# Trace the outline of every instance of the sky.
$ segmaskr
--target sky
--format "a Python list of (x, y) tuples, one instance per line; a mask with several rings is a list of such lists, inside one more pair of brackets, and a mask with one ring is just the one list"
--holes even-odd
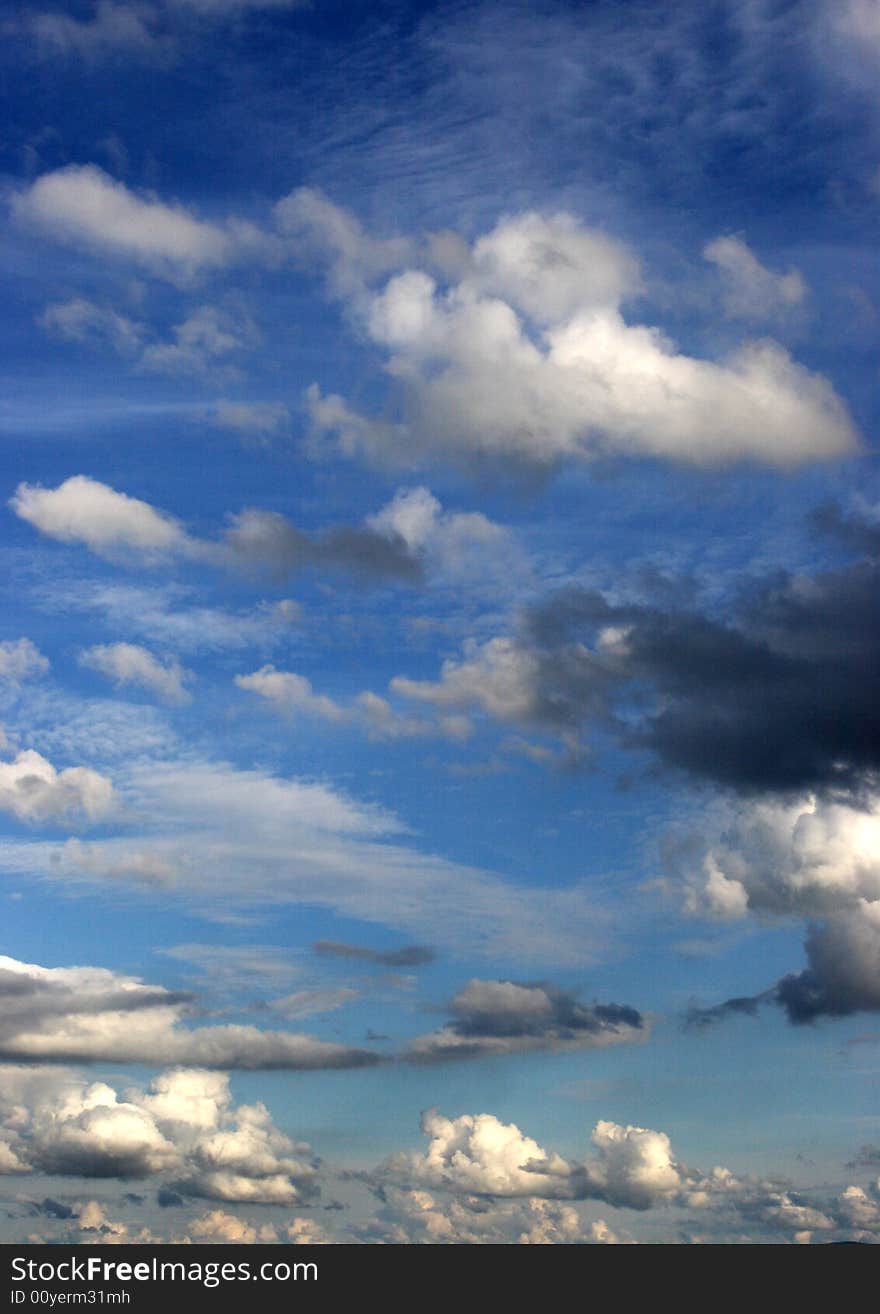
[(877, 462), (880, 166), (880, 8), (875, 0), (566, 0), (417, 3), (413, 0), (29, 0), (2, 10), (0, 517), (0, 1241), (428, 1244), (813, 1243), (880, 1240), (880, 473)]

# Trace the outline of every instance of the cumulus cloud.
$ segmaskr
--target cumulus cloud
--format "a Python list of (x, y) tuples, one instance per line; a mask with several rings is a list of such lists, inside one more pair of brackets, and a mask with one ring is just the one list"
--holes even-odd
[[(799, 366), (779, 344), (768, 340), (749, 342), (721, 363), (684, 355), (658, 328), (627, 322), (620, 307), (639, 286), (637, 261), (617, 243), (565, 214), (506, 217), (475, 243), (459, 281), (439, 282), (413, 259), (377, 290), (364, 290), (363, 280), (381, 277), (380, 260), (371, 272), (358, 229), (354, 238), (351, 217), (335, 210), (324, 239), (334, 249), (335, 275), (362, 329), (386, 354), (386, 370), (399, 397), (398, 418), (379, 421), (353, 411), (343, 398), (312, 388), (306, 396), (317, 438), (333, 439), (346, 453), (361, 452), (386, 462), (408, 464), (440, 455), (469, 464), (502, 463), (548, 468), (567, 458), (588, 459), (604, 455), (649, 456), (703, 466), (750, 460), (786, 469), (808, 460), (839, 457), (857, 449), (859, 440), (845, 406), (826, 379)], [(402, 265), (407, 252), (383, 247), (389, 265)], [(773, 286), (793, 295), (793, 282)]]
[(25, 822), (58, 824), (99, 821), (110, 813), (117, 801), (111, 780), (87, 767), (73, 767), (58, 771), (49, 761), (33, 750), (24, 750), (11, 762), (0, 762), (0, 810), (6, 811)]
[(3, 1001), (3, 1018), (0, 1024), (0, 1052), (5, 1061), (57, 1062), (100, 1061), (156, 1065), (170, 1063), (229, 1069), (304, 1069), (358, 1067), (379, 1061), (372, 1052), (321, 1041), (304, 1034), (279, 1030), (263, 1030), (247, 1025), (219, 1025), (187, 1028), (182, 1024), (193, 1003), (191, 995), (145, 984), (138, 979), (91, 967), (46, 968), (0, 957), (0, 997)]
[(0, 640), (0, 680), (14, 686), (27, 679), (40, 676), (48, 672), (50, 662), (28, 638), (23, 637), (17, 640)]
[(788, 975), (755, 996), (731, 999), (712, 1007), (691, 1009), (690, 1023), (705, 1025), (739, 1013), (754, 1014), (762, 1004), (775, 1003), (783, 1007), (792, 1023), (804, 1023), (822, 1016), (841, 1016), (880, 1008), (880, 805), (874, 793), (857, 802), (813, 795), (795, 800), (764, 799), (738, 807), (717, 839), (693, 856), (673, 846), (669, 854), (683, 887), (685, 908), (692, 913), (731, 919), (750, 913), (800, 916), (810, 919), (805, 944), (808, 968)]
[(784, 274), (777, 274), (764, 267), (741, 237), (723, 236), (715, 239), (704, 248), (704, 258), (715, 266), (721, 274), (724, 306), (728, 315), (739, 318), (757, 320), (770, 318), (777, 314), (786, 312), (803, 303), (808, 293), (807, 285), (798, 270), (791, 270)]
[(143, 501), (126, 495), (84, 475), (76, 475), (53, 489), (25, 483), (20, 483), (9, 504), (17, 515), (48, 536), (67, 543), (83, 543), (95, 552), (105, 554), (127, 549), (154, 555), (182, 549), (186, 544), (186, 534), (174, 519)]
[[(146, 1090), (131, 1089), (122, 1096), (104, 1081), (89, 1084), (64, 1072), (30, 1091), (29, 1107), (20, 1119), (14, 1142), (30, 1170), (62, 1176), (145, 1179), (160, 1176), (170, 1183), (169, 1189), (181, 1195), (218, 1201), (290, 1205), (316, 1194), (316, 1163), (309, 1149), (279, 1132), (263, 1104), (233, 1105), (227, 1076), (191, 1068), (161, 1072)], [(6, 1069), (4, 1091), (12, 1090), (21, 1082), (15, 1069)]]
[(452, 1018), (441, 1030), (415, 1038), (408, 1047), (407, 1056), (416, 1062), (434, 1062), (544, 1049), (585, 1049), (638, 1041), (648, 1036), (647, 1022), (636, 1009), (618, 1004), (584, 1004), (570, 993), (540, 985), (523, 985), (508, 981), (473, 979), (455, 995), (448, 1008)]
[(97, 645), (84, 650), (79, 655), (79, 663), (100, 672), (113, 680), (117, 687), (132, 685), (143, 687), (153, 692), (163, 701), (172, 704), (184, 704), (191, 701), (191, 696), (185, 687), (185, 681), (194, 678), (192, 672), (186, 670), (175, 660), (165, 665), (143, 647), (121, 642), (108, 645)]
[[(393, 1178), (479, 1195), (516, 1196), (566, 1196), (568, 1165), (557, 1155), (548, 1156), (538, 1143), (521, 1133), (516, 1125), (502, 1123), (491, 1114), (466, 1115), (450, 1120), (434, 1109), (422, 1115), (421, 1128), (430, 1141), (424, 1155), (399, 1153), (386, 1160), (385, 1171)], [(539, 1171), (537, 1164), (545, 1166), (545, 1171)]]

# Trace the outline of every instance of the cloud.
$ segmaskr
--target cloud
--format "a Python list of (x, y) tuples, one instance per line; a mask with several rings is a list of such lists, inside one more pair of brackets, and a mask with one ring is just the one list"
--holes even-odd
[(794, 1024), (880, 1008), (880, 804), (873, 794), (857, 802), (813, 796), (794, 800), (767, 799), (741, 805), (728, 820), (721, 835), (690, 860), (683, 850), (670, 850), (683, 890), (686, 911), (724, 918), (744, 917), (747, 913), (801, 916), (810, 919), (805, 944), (808, 968), (786, 976), (755, 996), (731, 999), (713, 1007), (692, 1009), (689, 1021), (702, 1025), (720, 1021), (735, 1013), (755, 1014), (760, 1006), (771, 1002), (781, 1006)]
[(659, 761), (702, 779), (744, 791), (801, 791), (805, 789), (863, 792), (865, 779), (880, 768), (880, 629), (875, 601), (880, 585), (880, 561), (867, 559), (810, 575), (779, 572), (764, 580), (751, 581), (719, 616), (677, 599), (670, 605), (609, 600), (598, 592), (575, 584), (526, 607), (515, 633), (465, 642), (461, 658), (446, 660), (436, 681), (394, 677), (390, 688), (400, 695), (446, 709), (477, 710), (497, 721), (553, 733), (575, 751), (584, 728), (592, 724), (614, 734), (626, 748), (651, 752)]
[[(315, 1162), (307, 1146), (296, 1144), (275, 1127), (266, 1108), (260, 1104), (233, 1106), (226, 1075), (191, 1069), (178, 1069), (160, 1073), (146, 1090), (131, 1089), (122, 1097), (104, 1081), (88, 1084), (63, 1072), (50, 1081), (41, 1077), (38, 1089), (30, 1091), (29, 1108), (16, 1135), (15, 1144), (30, 1169), (61, 1176), (143, 1179), (160, 1176), (169, 1182), (168, 1190), (187, 1196), (221, 1201), (289, 1205), (316, 1195)], [(16, 1069), (6, 1069), (6, 1091), (20, 1083)]]
[(67, 543), (82, 543), (100, 555), (128, 549), (150, 556), (183, 549), (187, 542), (185, 533), (174, 519), (143, 501), (130, 497), (84, 475), (75, 475), (53, 489), (25, 483), (19, 484), (9, 504), (17, 515), (48, 536)]
[(363, 961), (389, 967), (413, 967), (422, 966), (434, 961), (437, 955), (430, 947), (422, 945), (410, 945), (394, 950), (376, 950), (363, 946), (328, 940), (318, 940), (313, 945), (313, 951), (320, 956), (348, 960)]
[[(684, 355), (658, 328), (626, 322), (620, 308), (639, 286), (635, 258), (603, 234), (583, 227), (572, 215), (529, 213), (505, 218), (474, 244), (466, 270), (456, 283), (445, 284), (412, 263), (375, 291), (362, 290), (351, 272), (367, 277), (362, 241), (351, 238), (351, 218), (339, 212), (327, 228), (327, 241), (336, 248), (336, 282), (350, 298), (352, 313), (371, 341), (386, 352), (385, 368), (396, 394), (396, 419), (378, 421), (354, 412), (342, 398), (312, 387), (306, 397), (317, 439), (330, 438), (348, 455), (358, 452), (388, 463), (410, 465), (439, 456), (472, 466), (510, 464), (549, 469), (569, 458), (588, 459), (607, 455), (646, 456), (705, 466), (749, 460), (781, 468), (845, 455), (858, 449), (857, 435), (844, 404), (826, 379), (801, 367), (774, 341), (748, 342), (726, 360), (717, 362)], [(400, 262), (405, 253), (395, 249), (388, 261)]]
[(111, 812), (117, 801), (111, 781), (101, 774), (86, 767), (71, 767), (58, 772), (49, 761), (33, 750), (19, 752), (13, 762), (0, 762), (0, 810), (9, 812), (23, 822), (64, 824), (82, 821), (98, 822)]
[(379, 1061), (372, 1052), (321, 1041), (304, 1034), (237, 1025), (186, 1028), (182, 1024), (193, 1003), (191, 994), (169, 991), (103, 969), (87, 967), (45, 968), (0, 957), (0, 995), (3, 1001), (3, 1019), (0, 1025), (0, 1052), (5, 1062), (109, 1062), (154, 1065), (177, 1064), (207, 1068), (297, 1070), (362, 1066)]
[(12, 214), (20, 224), (38, 228), (58, 240), (146, 266), (157, 274), (192, 276), (200, 270), (221, 267), (231, 262), (239, 252), (258, 243), (257, 234), (246, 226), (232, 227), (196, 219), (184, 206), (167, 204), (150, 195), (138, 195), (94, 165), (70, 165), (42, 175), (12, 198)]
[(358, 998), (360, 992), (354, 989), (342, 987), (335, 989), (317, 989), (301, 990), (270, 1001), (268, 1006), (271, 1011), (289, 1019), (308, 1017), (334, 1011)]
[(754, 320), (766, 319), (790, 310), (804, 302), (808, 294), (808, 287), (799, 271), (791, 270), (785, 274), (776, 274), (764, 267), (742, 239), (734, 236), (723, 236), (715, 239), (704, 248), (703, 257), (718, 269), (722, 282), (724, 306), (727, 314), (733, 317)]
[(290, 414), (288, 407), (281, 402), (234, 402), (222, 400), (216, 403), (210, 413), (211, 422), (216, 426), (234, 431), (245, 438), (266, 440), (286, 432), (289, 426)]
[(390, 740), (439, 735), (455, 740), (467, 739), (471, 731), (470, 723), (463, 717), (443, 717), (434, 722), (400, 713), (385, 699), (371, 691), (361, 692), (351, 703), (343, 705), (322, 694), (316, 694), (307, 678), (292, 672), (278, 671), (271, 663), (250, 674), (235, 676), (235, 685), (264, 699), (286, 715), (314, 717), (338, 724), (347, 724), (359, 727), (371, 737)]
[[(567, 1164), (558, 1155), (547, 1156), (537, 1142), (523, 1135), (515, 1124), (503, 1124), (491, 1114), (465, 1115), (453, 1120), (444, 1117), (435, 1109), (422, 1114), (421, 1127), (430, 1142), (424, 1155), (399, 1153), (391, 1156), (384, 1165), (385, 1172), (392, 1178), (479, 1195), (502, 1196), (566, 1196)], [(547, 1167), (545, 1173), (529, 1167), (539, 1163)]]
[(405, 828), (393, 814), (310, 780), (286, 779), (217, 762), (167, 759), (127, 762), (123, 794), (128, 822), (126, 835), (98, 838), (86, 845), (0, 842), (0, 870), (43, 876), (56, 882), (103, 887), (108, 880), (138, 883), (140, 876), (129, 867), (132, 851), (147, 852), (169, 872), (165, 895), (212, 914), (300, 903), (325, 907), (375, 925), (385, 925), (461, 953), (515, 957), (519, 963), (582, 964), (608, 943), (607, 915), (583, 884), (553, 888), (512, 882), (493, 872), (459, 864), (423, 851), (405, 837)]
[(143, 647), (126, 643), (116, 643), (108, 645), (97, 645), (82, 651), (79, 655), (80, 664), (95, 669), (114, 681), (117, 687), (128, 685), (140, 686), (149, 689), (163, 701), (172, 704), (185, 704), (192, 700), (183, 683), (194, 678), (192, 672), (186, 670), (173, 660), (165, 666)]
[(209, 1212), (189, 1224), (192, 1233), (198, 1242), (205, 1244), (258, 1244), (271, 1243), (277, 1240), (277, 1233), (275, 1228), (267, 1224), (259, 1228), (249, 1225), (246, 1220), (218, 1209)]
[(12, 686), (16, 686), (22, 681), (45, 674), (49, 668), (50, 662), (28, 638), (24, 637), (17, 640), (0, 640), (0, 680)]
[(441, 1030), (413, 1039), (405, 1052), (412, 1061), (428, 1063), (546, 1049), (587, 1049), (642, 1040), (649, 1035), (646, 1020), (633, 1008), (615, 1004), (583, 1004), (570, 993), (540, 985), (523, 985), (508, 981), (473, 979), (453, 997), (448, 1009), (452, 1018)]
[(69, 341), (80, 343), (108, 344), (121, 355), (134, 355), (140, 350), (145, 332), (144, 326), (108, 307), (102, 307), (82, 297), (76, 297), (64, 302), (49, 303), (37, 322), (49, 332)]
[(218, 368), (229, 369), (223, 362), (232, 354), (255, 346), (259, 339), (256, 329), (247, 317), (210, 305), (201, 305), (184, 320), (172, 328), (172, 341), (153, 343), (145, 348), (140, 358), (140, 367), (144, 370), (175, 375), (206, 375)]
[(36, 592), (40, 604), (54, 615), (70, 611), (101, 615), (115, 630), (142, 637), (151, 644), (189, 653), (231, 650), (255, 647), (271, 648), (286, 632), (299, 615), (297, 605), (288, 598), (273, 604), (263, 603), (252, 609), (236, 611), (215, 607), (194, 606), (190, 603), (195, 590), (184, 586), (148, 587), (85, 579), (74, 582), (66, 581), (63, 586), (43, 585)]
[[(358, 1229), (362, 1241), (392, 1244), (588, 1244), (597, 1240), (596, 1224), (586, 1224), (572, 1205), (538, 1198), (490, 1203), (484, 1198), (470, 1196), (448, 1199), (423, 1189), (406, 1190), (385, 1186), (382, 1191), (383, 1208), (380, 1213)], [(604, 1242), (614, 1236), (604, 1223), (597, 1229)]]
[(173, 49), (170, 39), (157, 30), (158, 11), (154, 5), (139, 3), (113, 3), (108, 0), (98, 0), (92, 16), (81, 20), (64, 13), (50, 11), (30, 14), (23, 20), (24, 30), (30, 32), (47, 55), (75, 56), (90, 61), (100, 60), (116, 54), (124, 54), (152, 61), (164, 59)]
[(408, 239), (396, 237), (382, 240), (370, 237), (352, 214), (334, 205), (319, 191), (308, 188), (299, 188), (278, 202), (273, 212), (278, 228), (290, 241), (294, 251), (302, 260), (310, 259), (317, 254), (329, 259), (332, 285), (338, 295), (346, 296), (359, 291), (369, 282), (407, 263), (412, 253), (412, 244)]
[(362, 581), (421, 584), (427, 575), (459, 583), (505, 570), (508, 576), (522, 567), (507, 530), (478, 513), (448, 513), (426, 488), (399, 490), (391, 502), (360, 525), (334, 525), (310, 531), (301, 529), (280, 513), (249, 507), (231, 516), (221, 541), (195, 539), (169, 514), (84, 475), (75, 475), (53, 489), (21, 482), (9, 504), (17, 515), (45, 534), (64, 542), (80, 542), (99, 554), (142, 552), (147, 563), (177, 552), (215, 566), (262, 572), (277, 580), (305, 569), (347, 573)]

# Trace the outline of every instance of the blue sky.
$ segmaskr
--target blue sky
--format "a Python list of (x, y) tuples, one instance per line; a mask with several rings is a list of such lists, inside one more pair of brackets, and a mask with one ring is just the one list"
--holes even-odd
[(309, 4), (277, 0), (91, 0), (19, 6), (3, 18), (2, 252), (0, 850), (3, 901), (0, 1164), (5, 1239), (411, 1242), (815, 1241), (880, 1238), (880, 1133), (875, 1103), (880, 985), (877, 396), (880, 14), (872, 0), (679, 4)]

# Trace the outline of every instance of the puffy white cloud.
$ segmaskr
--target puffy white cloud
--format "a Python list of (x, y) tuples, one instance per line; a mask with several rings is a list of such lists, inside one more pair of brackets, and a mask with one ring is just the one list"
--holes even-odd
[(189, 1225), (190, 1231), (199, 1242), (207, 1244), (265, 1244), (277, 1241), (277, 1233), (275, 1228), (267, 1223), (258, 1228), (249, 1224), (246, 1220), (218, 1209), (209, 1212), (194, 1220)]
[(0, 680), (16, 686), (20, 681), (45, 674), (49, 668), (50, 662), (28, 638), (24, 637), (17, 640), (0, 640)]
[[(29, 1106), (16, 1129), (15, 1149), (32, 1170), (77, 1177), (164, 1178), (177, 1193), (217, 1201), (291, 1205), (316, 1193), (316, 1163), (307, 1146), (296, 1143), (277, 1129), (263, 1104), (234, 1106), (226, 1075), (181, 1068), (160, 1074), (146, 1091), (134, 1088), (121, 1097), (107, 1082), (86, 1083), (64, 1072), (30, 1092)], [(4, 1092), (13, 1089), (18, 1079), (14, 1069), (5, 1071)]]
[(182, 704), (190, 701), (191, 697), (183, 683), (193, 678), (192, 672), (186, 671), (176, 660), (164, 665), (146, 649), (137, 645), (121, 642), (108, 645), (97, 645), (82, 651), (79, 655), (79, 660), (82, 665), (95, 669), (114, 681), (117, 686), (134, 685), (149, 689), (164, 701), (173, 704)]
[[(627, 323), (619, 304), (639, 283), (635, 260), (604, 235), (584, 228), (570, 215), (526, 215), (505, 219), (474, 245), (468, 267), (459, 281), (445, 288), (413, 261), (377, 291), (350, 290), (354, 312), (372, 340), (387, 352), (386, 369), (401, 397), (399, 421), (374, 421), (353, 411), (343, 399), (312, 388), (307, 397), (316, 433), (332, 436), (346, 452), (362, 451), (381, 460), (406, 464), (437, 455), (471, 463), (516, 461), (545, 468), (569, 457), (585, 459), (606, 454), (655, 457), (707, 466), (747, 459), (785, 468), (807, 460), (836, 457), (855, 450), (859, 441), (845, 406), (826, 379), (799, 366), (780, 345), (770, 341), (750, 342), (722, 363), (686, 356), (655, 327)], [(350, 271), (357, 258), (339, 255), (343, 269)], [(350, 217), (336, 212), (336, 224), (352, 224)]]
[(684, 1184), (683, 1172), (674, 1161), (668, 1136), (664, 1133), (636, 1126), (621, 1126), (609, 1121), (598, 1121), (591, 1138), (598, 1154), (584, 1166), (583, 1184), (579, 1192), (617, 1206), (644, 1210), (676, 1196)]
[(278, 1030), (262, 1030), (250, 1025), (214, 1025), (187, 1029), (182, 1023), (192, 1004), (191, 997), (95, 967), (46, 968), (0, 956), (0, 998), (3, 1002), (3, 1017), (0, 1026), (0, 1050), (6, 1060), (51, 1062), (102, 1061), (156, 1065), (175, 1063), (209, 1068), (278, 1069), (305, 1069), (361, 1066), (378, 1060), (372, 1052), (323, 1041), (301, 1033)]
[(198, 220), (182, 206), (170, 205), (152, 197), (138, 195), (94, 165), (70, 165), (42, 175), (12, 199), (13, 214), (20, 223), (38, 226), (57, 238), (146, 264), (160, 271), (169, 269), (185, 273), (228, 263), (236, 250), (236, 241), (231, 233), (212, 223)]
[(271, 664), (249, 675), (237, 675), (234, 682), (239, 688), (255, 693), (290, 713), (301, 713), (334, 721), (340, 721), (346, 718), (347, 712), (327, 696), (314, 694), (310, 680), (295, 673), (276, 670)]
[(147, 554), (159, 554), (183, 548), (187, 541), (183, 530), (175, 520), (143, 501), (128, 496), (84, 475), (76, 475), (53, 489), (21, 482), (9, 503), (15, 513), (46, 535), (64, 542), (81, 542), (100, 554), (129, 548)]
[(71, 767), (58, 772), (49, 761), (33, 750), (24, 750), (11, 762), (0, 762), (0, 810), (10, 812), (20, 820), (31, 822), (67, 823), (82, 820), (97, 822), (112, 810), (116, 802), (111, 780), (87, 767)]
[(743, 916), (748, 910), (817, 915), (854, 905), (860, 900), (880, 900), (880, 800), (872, 797), (860, 805), (828, 797), (809, 795), (791, 800), (773, 797), (744, 804), (731, 815), (720, 836), (706, 847), (697, 869), (686, 871), (688, 910), (722, 916)]
[(437, 1187), (481, 1195), (566, 1197), (568, 1193), (568, 1164), (557, 1155), (548, 1155), (537, 1142), (524, 1135), (515, 1124), (504, 1124), (491, 1114), (463, 1115), (456, 1119), (445, 1118), (436, 1110), (430, 1110), (422, 1115), (421, 1127), (430, 1142), (424, 1155), (402, 1153), (393, 1155), (386, 1161), (385, 1169), (393, 1177)]
[(723, 281), (723, 296), (725, 309), (730, 316), (757, 320), (771, 317), (803, 303), (809, 291), (801, 274), (795, 269), (783, 274), (777, 274), (764, 267), (744, 241), (736, 236), (723, 236), (715, 239), (704, 248), (704, 258), (718, 268)]

